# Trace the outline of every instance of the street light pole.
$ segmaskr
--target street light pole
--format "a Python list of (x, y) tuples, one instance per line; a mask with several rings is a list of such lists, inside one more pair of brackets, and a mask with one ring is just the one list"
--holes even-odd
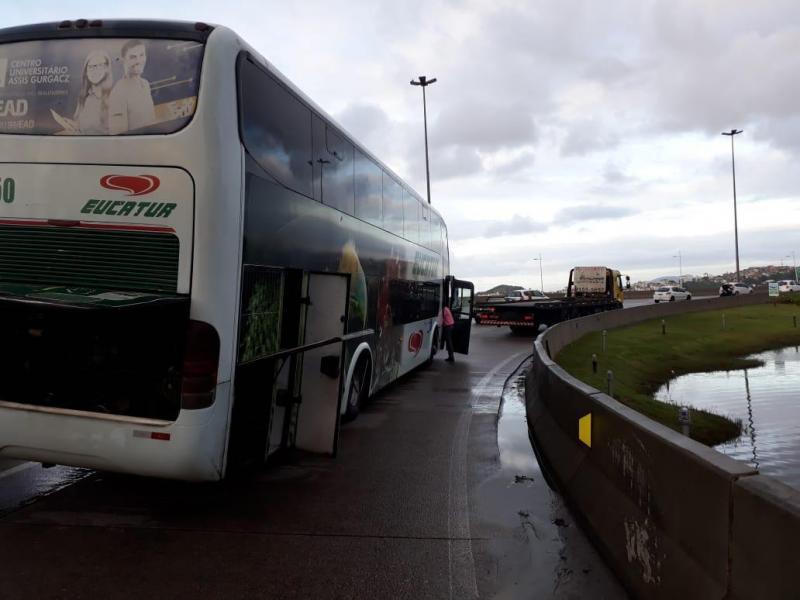
[(428, 80), (426, 76), (419, 76), (417, 81), (411, 80), (410, 83), (413, 86), (421, 86), (423, 93), (424, 130), (425, 134), (426, 175), (427, 185), (427, 193), (428, 203), (431, 204), (430, 183), (429, 161), (428, 148), (427, 123), (426, 98), (426, 92), (425, 88), (429, 85), (434, 83), (438, 80), (435, 78)]
[(543, 281), (542, 260), (541, 253), (539, 253), (539, 257), (537, 258), (533, 258), (534, 261), (538, 261), (540, 266), (540, 290), (544, 295)]
[(738, 235), (738, 225), (736, 201), (735, 167), (734, 148), (734, 136), (743, 132), (742, 130), (731, 129), (730, 132), (721, 132), (722, 135), (730, 136), (731, 140), (732, 162), (733, 189), (734, 207), (735, 235), (736, 267), (736, 277), (737, 281), (740, 281), (740, 265), (739, 258)]
[(683, 286), (682, 269), (682, 259), (681, 252), (679, 249), (678, 255), (673, 255), (673, 258), (678, 258), (679, 260), (679, 279), (681, 287)]

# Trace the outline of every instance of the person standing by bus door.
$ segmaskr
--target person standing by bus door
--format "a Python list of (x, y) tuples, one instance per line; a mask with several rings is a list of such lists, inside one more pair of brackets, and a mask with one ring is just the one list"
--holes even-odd
[(444, 360), (450, 362), (454, 362), (453, 345), (452, 337), (454, 325), (454, 319), (449, 307), (444, 306), (442, 312), (442, 324), (443, 334), (448, 354), (448, 358)]

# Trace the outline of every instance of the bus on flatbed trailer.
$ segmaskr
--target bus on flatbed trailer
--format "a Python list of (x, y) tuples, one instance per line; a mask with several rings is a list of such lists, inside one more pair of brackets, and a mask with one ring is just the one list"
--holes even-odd
[(260, 462), (278, 450), (292, 446), (332, 451), (319, 441), (322, 415), (353, 418), (369, 395), (432, 358), (438, 346), (441, 303), (451, 301), (456, 318), (455, 351), (468, 351), (472, 285), (449, 277), (447, 229), (440, 215), (231, 30), (201, 23), (78, 20), (0, 30), (0, 332), (0, 456), (187, 480), (217, 480), (240, 464)]

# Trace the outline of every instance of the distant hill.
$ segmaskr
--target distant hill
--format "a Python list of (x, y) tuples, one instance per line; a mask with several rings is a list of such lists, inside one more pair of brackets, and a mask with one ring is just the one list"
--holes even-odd
[(521, 290), (526, 288), (519, 286), (515, 286), (511, 285), (501, 284), (490, 289), (486, 291), (478, 292), (476, 294), (485, 295), (501, 295), (505, 296), (510, 292), (514, 290)]

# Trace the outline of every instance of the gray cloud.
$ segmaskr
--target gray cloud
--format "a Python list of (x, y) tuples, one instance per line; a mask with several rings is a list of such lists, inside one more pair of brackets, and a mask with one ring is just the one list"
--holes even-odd
[(561, 147), (562, 154), (567, 156), (571, 155), (580, 156), (594, 151), (611, 149), (619, 143), (619, 137), (600, 121), (595, 119), (590, 119), (566, 124), (567, 133)]
[(471, 146), (483, 151), (488, 151), (531, 144), (536, 141), (536, 130), (529, 107), (522, 103), (505, 105), (472, 99), (454, 103), (442, 110), (431, 129), (431, 139), (441, 146)]
[(496, 237), (504, 235), (515, 235), (546, 231), (549, 225), (543, 223), (537, 222), (528, 217), (515, 214), (512, 218), (506, 221), (494, 221), (489, 223), (485, 230), (485, 237)]
[(448, 232), (451, 239), (456, 240), (463, 240), (479, 238), (493, 238), (508, 235), (521, 235), (547, 231), (549, 224), (538, 222), (526, 216), (515, 214), (508, 220), (492, 220), (484, 221), (460, 219), (448, 219)]
[(573, 206), (560, 210), (554, 218), (554, 222), (561, 225), (568, 225), (583, 221), (609, 219), (625, 217), (636, 214), (638, 211), (632, 207), (599, 205), (591, 204), (593, 205), (583, 205)]
[(529, 150), (524, 150), (517, 156), (509, 160), (499, 162), (492, 167), (492, 172), (495, 176), (512, 177), (517, 175), (525, 171), (530, 171), (535, 163), (535, 153)]
[(610, 186), (625, 186), (636, 182), (636, 179), (627, 175), (618, 167), (614, 164), (610, 162), (607, 163), (603, 173), (603, 177), (604, 183)]

